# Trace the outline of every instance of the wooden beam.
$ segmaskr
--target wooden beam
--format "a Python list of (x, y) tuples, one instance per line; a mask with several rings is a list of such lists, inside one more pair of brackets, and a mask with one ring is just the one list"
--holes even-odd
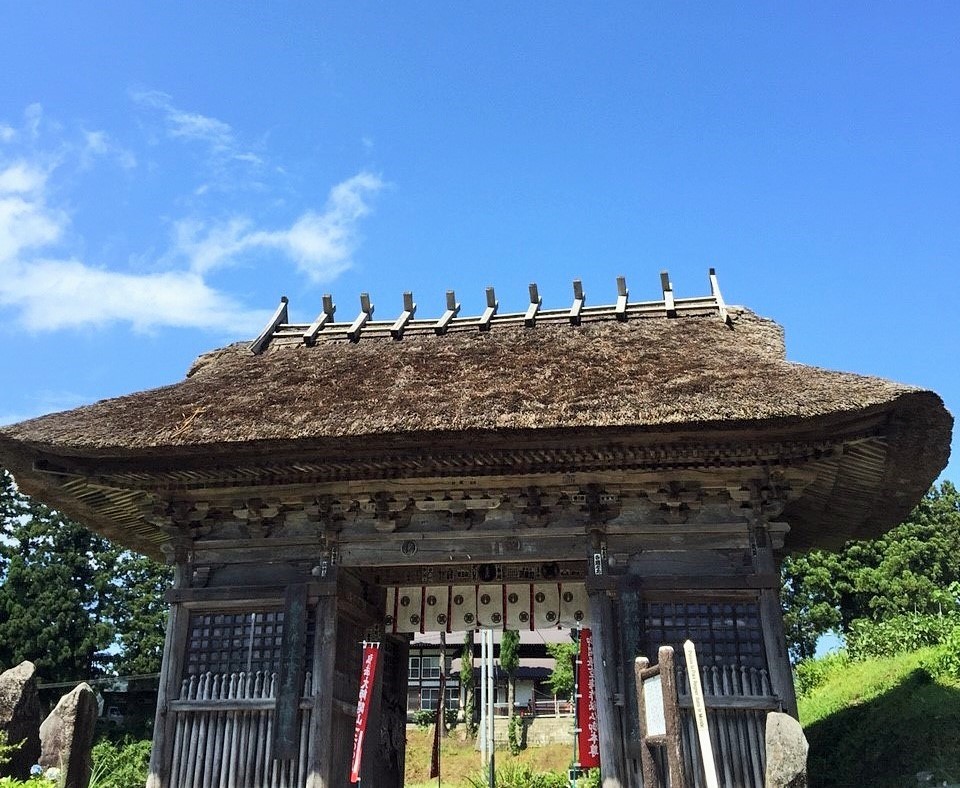
[(661, 286), (663, 294), (664, 304), (667, 317), (676, 317), (677, 313), (672, 284), (670, 281), (668, 272), (664, 270), (660, 274)]
[(486, 287), (486, 306), (478, 321), (478, 327), (480, 331), (488, 331), (491, 326), (491, 321), (498, 309), (499, 303), (495, 295), (495, 291), (493, 287)]
[(446, 293), (446, 310), (434, 326), (434, 330), (437, 335), (441, 335), (445, 333), (452, 320), (456, 317), (460, 310), (461, 306), (456, 300), (455, 291), (449, 289)]
[(574, 279), (573, 284), (574, 298), (569, 315), (571, 325), (579, 325), (581, 322), (581, 316), (585, 302), (585, 296), (583, 290), (581, 279)]
[(627, 319), (627, 310), (629, 291), (627, 287), (625, 276), (619, 276), (616, 281), (617, 287), (617, 297), (614, 312), (617, 319), (623, 321)]
[(732, 321), (721, 293), (715, 269), (711, 267), (709, 270), (709, 278), (711, 293), (715, 299), (719, 314), (724, 323), (731, 325)]
[(403, 294), (403, 303), (404, 307), (402, 312), (390, 329), (391, 336), (396, 340), (401, 340), (407, 324), (411, 321), (415, 314), (417, 307), (413, 300), (413, 296), (412, 292), (408, 291)]
[(364, 292), (360, 295), (361, 305), (361, 311), (347, 330), (346, 335), (352, 341), (358, 341), (362, 327), (370, 320), (375, 308), (371, 301), (368, 293)]
[(310, 325), (303, 335), (303, 343), (309, 346), (315, 344), (318, 335), (328, 324), (333, 322), (336, 307), (333, 302), (331, 294), (324, 294), (322, 298), (323, 307), (322, 311), (315, 321)]
[(282, 295), (280, 303), (273, 315), (259, 336), (250, 343), (249, 350), (254, 354), (260, 354), (266, 346), (279, 326), (284, 323), (288, 322), (288, 310), (287, 312), (288, 298)]
[(538, 287), (536, 283), (530, 283), (529, 288), (529, 294), (530, 302), (524, 315), (524, 325), (529, 328), (533, 327), (536, 322), (536, 317), (542, 306), (542, 298), (538, 292)]

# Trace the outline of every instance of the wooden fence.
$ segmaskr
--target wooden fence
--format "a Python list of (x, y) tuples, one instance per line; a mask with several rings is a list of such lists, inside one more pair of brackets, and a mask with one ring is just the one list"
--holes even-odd
[(305, 783), (309, 749), (308, 736), (313, 699), (311, 675), (307, 673), (299, 713), (299, 755), (295, 759), (279, 761), (272, 757), (274, 716), (276, 703), (277, 673), (239, 673), (227, 674), (203, 673), (183, 680), (179, 699), (170, 704), (176, 720), (170, 783), (180, 788), (301, 788)]
[[(767, 712), (781, 709), (780, 699), (773, 694), (767, 670), (731, 665), (701, 667), (701, 679), (719, 783), (725, 788), (763, 788), (765, 767), (765, 724)], [(682, 745), (687, 779), (697, 788), (704, 788), (703, 770), (691, 697), (683, 692), (689, 690), (685, 668), (679, 666), (676, 670), (681, 711)]]

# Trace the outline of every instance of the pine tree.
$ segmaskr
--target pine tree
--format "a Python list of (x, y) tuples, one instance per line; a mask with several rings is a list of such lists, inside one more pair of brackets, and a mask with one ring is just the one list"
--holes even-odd
[(153, 673), (159, 670), (165, 619), (163, 592), (170, 574), (166, 568), (121, 549), (58, 512), (21, 495), (9, 473), (0, 469), (0, 664), (3, 669), (26, 659), (35, 662), (39, 679), (47, 682), (89, 679), (105, 673)]

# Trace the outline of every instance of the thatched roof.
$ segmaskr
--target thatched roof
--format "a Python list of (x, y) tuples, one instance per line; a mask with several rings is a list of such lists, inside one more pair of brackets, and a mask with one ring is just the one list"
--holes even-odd
[[(278, 336), (256, 355), (241, 343), (201, 356), (182, 382), (0, 428), (0, 463), (26, 470), (31, 456), (136, 459), (142, 468), (160, 459), (217, 456), (222, 465), (232, 453), (295, 452), (300, 445), (315, 453), (361, 446), (410, 446), (458, 436), (465, 444), (516, 437), (535, 444), (539, 436), (639, 433), (736, 434), (789, 430), (823, 437), (866, 416), (882, 420), (887, 452), (875, 475), (888, 489), (891, 516), (903, 516), (947, 463), (952, 420), (936, 394), (889, 381), (787, 362), (781, 327), (746, 310), (732, 307), (726, 322), (709, 310), (669, 318), (595, 319), (576, 325), (561, 322), (497, 326), (491, 331), (457, 331), (440, 336), (416, 332), (396, 341), (383, 332), (353, 341), (330, 339), (310, 346)], [(895, 522), (875, 522), (872, 531), (892, 526)], [(879, 500), (881, 490), (862, 492)], [(808, 516), (821, 516), (826, 503)]]
[(145, 450), (320, 438), (355, 438), (388, 434), (414, 437), (435, 432), (567, 429), (609, 427), (732, 426), (776, 420), (794, 421), (888, 405), (917, 389), (876, 378), (824, 370), (785, 361), (782, 330), (775, 323), (742, 310), (730, 328), (717, 318), (648, 319), (622, 323), (614, 320), (571, 326), (506, 327), (495, 331), (409, 338), (396, 343), (388, 338), (277, 347), (255, 356), (241, 343), (201, 356), (183, 382), (32, 420), (1, 429), (4, 443), (14, 441), (63, 451), (124, 454)]

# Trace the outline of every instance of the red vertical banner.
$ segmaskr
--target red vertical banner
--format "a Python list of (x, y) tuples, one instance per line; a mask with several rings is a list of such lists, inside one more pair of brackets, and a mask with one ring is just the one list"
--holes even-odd
[(355, 727), (353, 751), (351, 762), (350, 783), (356, 783), (360, 782), (360, 776), (364, 738), (375, 679), (380, 644), (364, 642)]
[(576, 701), (578, 762), (581, 768), (600, 767), (600, 748), (594, 673), (592, 633), (591, 629), (581, 629), (580, 633), (577, 682), (578, 690)]

